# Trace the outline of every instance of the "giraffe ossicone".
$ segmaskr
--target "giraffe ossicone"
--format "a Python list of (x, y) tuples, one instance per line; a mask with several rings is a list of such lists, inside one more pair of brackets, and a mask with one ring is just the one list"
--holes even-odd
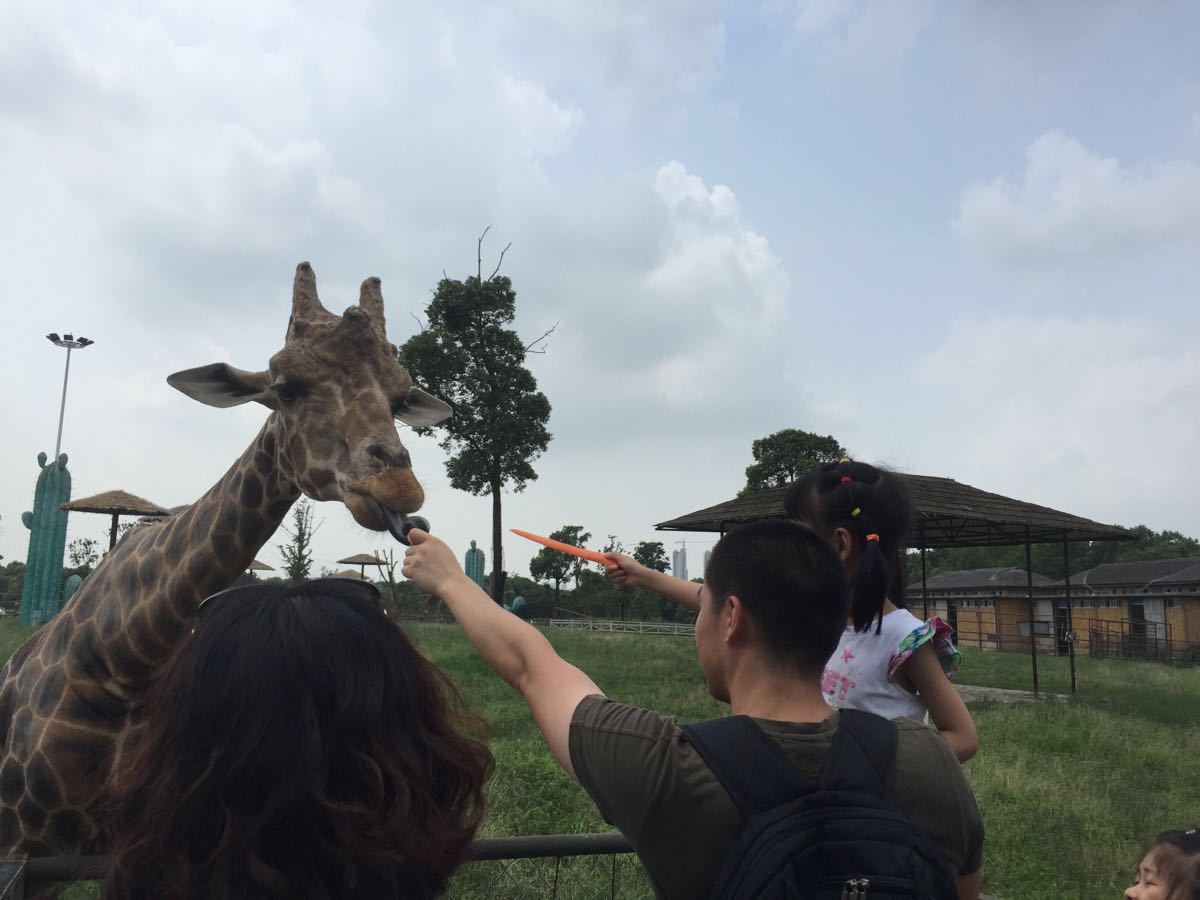
[(389, 530), (389, 517), (411, 515), (423, 505), (424, 494), (394, 420), (418, 427), (436, 424), (452, 413), (448, 405), (415, 385), (387, 338), (380, 280), (364, 280), (358, 303), (336, 316), (321, 304), (312, 267), (306, 261), (297, 267), (285, 343), (261, 371), (246, 371), (221, 362), (174, 373), (167, 382), (192, 398), (219, 409), (256, 401), (271, 412), (246, 451), (202, 498), (169, 516), (132, 529), (76, 592), (56, 618), (24, 642), (0, 671), (0, 854), (11, 856), (102, 852), (102, 815), (109, 779), (139, 728), (138, 701), (190, 629), (190, 616), (204, 597), (231, 585), (270, 538), (300, 495), (342, 502), (359, 524), (376, 531)]

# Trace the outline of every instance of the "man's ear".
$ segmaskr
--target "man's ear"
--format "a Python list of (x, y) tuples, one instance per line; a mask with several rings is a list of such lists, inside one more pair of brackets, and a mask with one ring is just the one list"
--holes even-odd
[(276, 408), (274, 393), (268, 389), (268, 372), (246, 372), (223, 363), (216, 363), (175, 373), (168, 377), (168, 384), (195, 400), (210, 406), (222, 408), (236, 406), (252, 401), (258, 402), (272, 409)]
[(730, 595), (720, 613), (720, 622), (724, 631), (723, 636), (725, 643), (744, 642), (752, 626), (748, 618), (745, 606), (737, 595)]

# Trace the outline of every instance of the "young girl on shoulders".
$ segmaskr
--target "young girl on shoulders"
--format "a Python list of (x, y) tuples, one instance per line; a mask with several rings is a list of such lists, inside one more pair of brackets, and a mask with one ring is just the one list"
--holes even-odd
[[(900, 477), (866, 464), (844, 460), (805, 475), (792, 486), (785, 499), (787, 516), (826, 536), (844, 561), (852, 592), (851, 617), (837, 649), (825, 668), (822, 686), (827, 699), (834, 707), (860, 709), (892, 719), (901, 716), (932, 721), (961, 762), (970, 759), (978, 750), (978, 735), (968, 710), (950, 682), (958, 668), (960, 656), (950, 641), (950, 629), (937, 617), (923, 623), (904, 608), (904, 580), (901, 551), (913, 512)], [(618, 583), (649, 589), (686, 607), (698, 609), (696, 585), (646, 568), (624, 554), (610, 553), (609, 577)]]

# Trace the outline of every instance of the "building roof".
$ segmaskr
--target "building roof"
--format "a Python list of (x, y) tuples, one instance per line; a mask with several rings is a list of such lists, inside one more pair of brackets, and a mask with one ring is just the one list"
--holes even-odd
[[(1142, 560), (1102, 564), (1071, 576), (1071, 587), (1110, 588), (1123, 587), (1141, 590), (1152, 590), (1157, 586), (1189, 584), (1200, 584), (1200, 558), (1191, 557), (1161, 560)], [(1054, 583), (1061, 586), (1062, 580)]]
[[(1028, 584), (1026, 570), (1019, 567), (1000, 567), (967, 570), (949, 571), (927, 579), (926, 586), (928, 590), (984, 589), (1004, 587), (1016, 587), (1025, 588)], [(1031, 580), (1035, 587), (1049, 586), (1055, 583), (1052, 579), (1034, 572)], [(909, 590), (921, 590), (921, 581), (914, 580), (908, 586)]]
[(67, 511), (99, 513), (118, 515), (132, 515), (158, 517), (168, 515), (167, 510), (151, 502), (122, 490), (110, 490), (92, 496), (61, 504), (60, 508)]
[[(908, 546), (932, 548), (1021, 545), (1028, 539), (1032, 543), (1060, 542), (1064, 536), (1073, 541), (1135, 540), (1133, 531), (1114, 525), (1108, 525), (1046, 507), (984, 491), (948, 478), (897, 473), (906, 482), (914, 508), (914, 519)], [(763, 490), (656, 524), (657, 530), (719, 532), (729, 527), (752, 521), (784, 515), (783, 502), (788, 486)]]

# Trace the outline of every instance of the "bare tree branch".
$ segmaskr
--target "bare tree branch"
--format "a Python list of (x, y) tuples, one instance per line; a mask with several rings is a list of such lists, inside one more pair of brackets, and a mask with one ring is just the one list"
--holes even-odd
[(481, 249), (483, 240), (492, 226), (488, 225), (481, 234), (477, 241), (477, 278), (482, 284), (481, 270), (482, 272), (482, 253)]
[(545, 354), (546, 348), (539, 348), (535, 349), (538, 344), (545, 340), (554, 333), (558, 326), (559, 322), (556, 322), (555, 325), (545, 332), (538, 338), (525, 347), (525, 352), (530, 353)]
[(504, 256), (508, 249), (511, 248), (511, 242), (509, 242), (501, 253), (496, 267), (490, 275), (488, 280), (491, 281), (499, 271), (503, 262)]
[(416, 314), (409, 310), (409, 314), (416, 322), (421, 332), (423, 332), (426, 330), (426, 326)]

